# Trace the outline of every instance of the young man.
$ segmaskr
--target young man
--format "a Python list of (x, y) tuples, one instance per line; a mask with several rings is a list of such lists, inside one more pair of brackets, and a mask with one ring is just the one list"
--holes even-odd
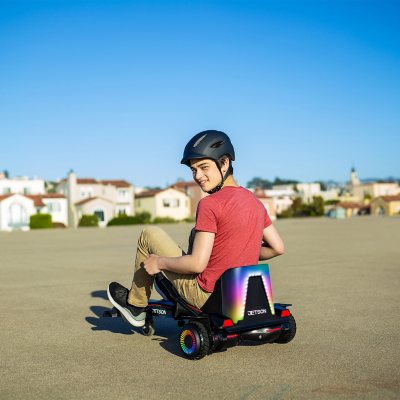
[(262, 203), (249, 191), (238, 185), (233, 176), (232, 161), (236, 160), (234, 149), (228, 136), (220, 131), (211, 130), (198, 133), (186, 145), (181, 163), (187, 165), (191, 168), (194, 180), (208, 196), (200, 201), (197, 210), (194, 240), (191, 246), (190, 254), (185, 254), (179, 246), (162, 229), (155, 227), (144, 228), (139, 238), (132, 286), (129, 292), (115, 281), (108, 286), (108, 296), (111, 302), (125, 317), (133, 325), (139, 327), (144, 325), (146, 315), (145, 310), (151, 291), (155, 274), (162, 272), (173, 284), (182, 297), (191, 304), (199, 308), (203, 306), (214, 289), (215, 282), (227, 269), (241, 266), (257, 264), (258, 260), (265, 260), (284, 253), (284, 243), (272, 223)]

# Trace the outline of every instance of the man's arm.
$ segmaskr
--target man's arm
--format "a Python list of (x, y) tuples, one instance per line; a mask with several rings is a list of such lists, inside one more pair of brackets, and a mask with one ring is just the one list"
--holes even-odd
[(266, 260), (274, 257), (283, 254), (285, 250), (283, 241), (275, 227), (272, 224), (263, 230), (263, 243), (260, 252), (259, 260)]
[(162, 257), (152, 254), (145, 260), (144, 265), (147, 272), (151, 275), (153, 275), (163, 270), (167, 270), (173, 272), (185, 274), (202, 273), (207, 266), (209, 261), (214, 243), (215, 234), (210, 232), (197, 231), (195, 237), (191, 254), (178, 257)]

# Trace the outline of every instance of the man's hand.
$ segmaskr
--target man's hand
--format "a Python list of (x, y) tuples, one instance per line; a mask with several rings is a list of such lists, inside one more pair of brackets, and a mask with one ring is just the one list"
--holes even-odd
[(150, 254), (148, 258), (144, 261), (144, 267), (146, 271), (149, 275), (154, 275), (160, 272), (161, 272), (161, 261), (159, 256), (152, 254)]

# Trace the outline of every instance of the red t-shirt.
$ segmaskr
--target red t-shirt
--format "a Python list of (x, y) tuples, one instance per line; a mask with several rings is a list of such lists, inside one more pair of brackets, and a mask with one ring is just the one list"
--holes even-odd
[(215, 239), (209, 262), (205, 270), (196, 277), (198, 284), (206, 291), (211, 293), (214, 289), (215, 283), (226, 270), (235, 267), (258, 264), (262, 240), (263, 229), (271, 225), (271, 221), (263, 204), (257, 199), (253, 193), (242, 187), (227, 186), (215, 193), (200, 200), (197, 210), (195, 230), (215, 233)]

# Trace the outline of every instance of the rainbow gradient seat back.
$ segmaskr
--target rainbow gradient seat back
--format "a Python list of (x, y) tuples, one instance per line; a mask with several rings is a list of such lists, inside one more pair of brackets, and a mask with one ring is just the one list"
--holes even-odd
[(251, 322), (263, 320), (275, 314), (269, 268), (268, 264), (260, 264), (249, 266), (237, 267), (229, 269), (222, 275), (216, 283), (214, 291), (207, 302), (201, 309), (208, 313), (220, 314), (225, 317), (229, 318), (236, 324), (238, 323)]

